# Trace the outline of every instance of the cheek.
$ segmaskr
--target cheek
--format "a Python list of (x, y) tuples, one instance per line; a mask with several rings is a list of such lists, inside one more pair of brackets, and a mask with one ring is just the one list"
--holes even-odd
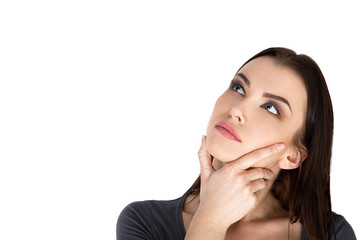
[[(292, 144), (294, 133), (291, 129), (281, 128), (281, 126), (276, 124), (268, 125), (265, 124), (260, 127), (254, 127), (251, 131), (247, 132), (247, 139), (243, 142), (244, 146), (244, 151), (246, 148), (247, 152), (245, 153), (249, 153), (256, 150), (270, 146), (277, 143), (284, 143), (287, 148)], [(253, 167), (266, 167), (270, 166), (278, 161), (282, 156), (285, 151), (262, 160), (256, 163)]]
[(254, 149), (262, 148), (268, 146), (278, 143), (284, 143), (286, 146), (292, 143), (292, 141), (294, 134), (295, 134), (293, 130), (280, 125), (281, 124), (277, 124), (273, 123), (275, 124), (264, 125), (263, 127), (256, 128), (249, 134), (249, 138), (248, 141), (251, 142), (255, 142)]
[[(291, 147), (293, 143), (293, 138), (295, 134), (294, 131), (290, 131), (290, 129), (279, 128), (277, 132), (274, 127), (273, 129), (268, 131), (267, 133), (262, 135), (262, 140), (261, 145), (259, 144), (252, 149), (253, 151), (257, 149), (269, 146), (278, 143), (284, 143), (285, 145), (285, 150), (284, 150), (280, 153), (271, 156), (260, 161), (253, 165), (253, 167), (269, 167), (275, 165), (277, 166), (278, 161), (286, 156), (287, 149)], [(256, 141), (255, 137), (249, 141)]]

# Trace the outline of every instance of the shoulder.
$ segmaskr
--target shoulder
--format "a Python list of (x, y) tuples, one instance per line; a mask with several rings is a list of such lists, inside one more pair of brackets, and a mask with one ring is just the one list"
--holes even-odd
[[(333, 214), (334, 218), (334, 225), (336, 233), (336, 239), (339, 240), (345, 239), (348, 240), (356, 240), (356, 237), (354, 232), (351, 226), (343, 216), (335, 213)], [(334, 239), (333, 236), (335, 234), (330, 234), (332, 237), (329, 239)]]
[[(328, 235), (328, 239), (331, 240), (356, 240), (356, 237), (354, 232), (351, 226), (343, 216), (335, 213), (333, 213), (334, 225), (336, 238), (334, 237), (334, 233), (333, 229), (331, 225), (329, 226)], [(301, 239), (304, 240), (309, 240), (309, 238), (303, 225), (302, 230)]]
[(164, 217), (169, 214), (174, 213), (178, 208), (182, 208), (182, 204), (184, 200), (184, 197), (182, 197), (172, 200), (155, 200), (139, 201), (131, 203), (124, 208), (120, 215), (121, 216), (126, 215), (135, 216), (139, 218), (151, 218), (159, 216), (159, 215)]
[[(182, 228), (181, 210), (185, 198), (184, 196), (173, 200), (163, 201), (148, 200), (146, 201), (140, 201), (131, 203), (124, 208), (120, 214), (117, 224), (117, 239), (163, 239), (162, 236), (166, 236), (169, 234), (181, 234)], [(134, 236), (142, 236), (139, 238), (131, 238)]]

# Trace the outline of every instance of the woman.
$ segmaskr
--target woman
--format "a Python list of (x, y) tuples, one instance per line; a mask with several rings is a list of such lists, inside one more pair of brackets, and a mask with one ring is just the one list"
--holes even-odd
[(171, 201), (148, 201), (132, 203), (125, 208), (120, 215), (117, 226), (117, 239), (197, 239), (317, 239), (357, 239), (350, 225), (343, 217), (332, 212), (330, 194), (330, 165), (333, 131), (333, 117), (332, 104), (325, 80), (317, 64), (307, 55), (298, 55), (290, 49), (280, 48), (270, 48), (259, 53), (247, 61), (236, 73), (229, 87), (217, 100), (198, 154), (201, 167), (201, 175), (183, 196)]

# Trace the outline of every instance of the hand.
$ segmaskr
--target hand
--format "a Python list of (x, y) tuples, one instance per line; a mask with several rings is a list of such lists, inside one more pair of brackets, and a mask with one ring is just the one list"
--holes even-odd
[(271, 146), (256, 150), (241, 157), (225, 165), (220, 170), (215, 170), (212, 165), (211, 158), (205, 147), (206, 138), (204, 135), (201, 147), (198, 153), (201, 167), (201, 179), (200, 202), (198, 213), (201, 214), (205, 221), (214, 226), (227, 229), (230, 225), (240, 220), (253, 208), (257, 201), (259, 191), (267, 186), (270, 179), (274, 178), (274, 174), (270, 169), (262, 168), (250, 168), (257, 162), (281, 151), (284, 149), (284, 144), (276, 144)]

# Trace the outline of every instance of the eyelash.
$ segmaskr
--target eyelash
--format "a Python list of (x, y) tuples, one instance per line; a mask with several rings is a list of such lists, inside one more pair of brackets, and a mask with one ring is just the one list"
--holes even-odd
[[(270, 101), (262, 105), (263, 108), (272, 114), (280, 118), (281, 116), (280, 110), (279, 112), (277, 105)], [(269, 105), (275, 108), (276, 112), (277, 113), (270, 112), (266, 106), (270, 106)]]
[[(277, 109), (279, 109), (276, 104), (270, 101), (268, 102), (267, 102), (260, 106), (269, 112), (273, 115), (278, 116), (276, 117), (281, 117), (281, 114), (279, 110)], [(246, 94), (244, 87), (239, 83), (233, 80), (231, 83), (231, 89), (234, 91), (238, 92), (243, 96), (247, 95)], [(270, 112), (266, 106), (269, 106), (274, 107), (277, 113)], [(244, 93), (241, 93), (237, 90), (242, 89), (242, 92)], [(238, 89), (235, 89), (236, 88)]]

